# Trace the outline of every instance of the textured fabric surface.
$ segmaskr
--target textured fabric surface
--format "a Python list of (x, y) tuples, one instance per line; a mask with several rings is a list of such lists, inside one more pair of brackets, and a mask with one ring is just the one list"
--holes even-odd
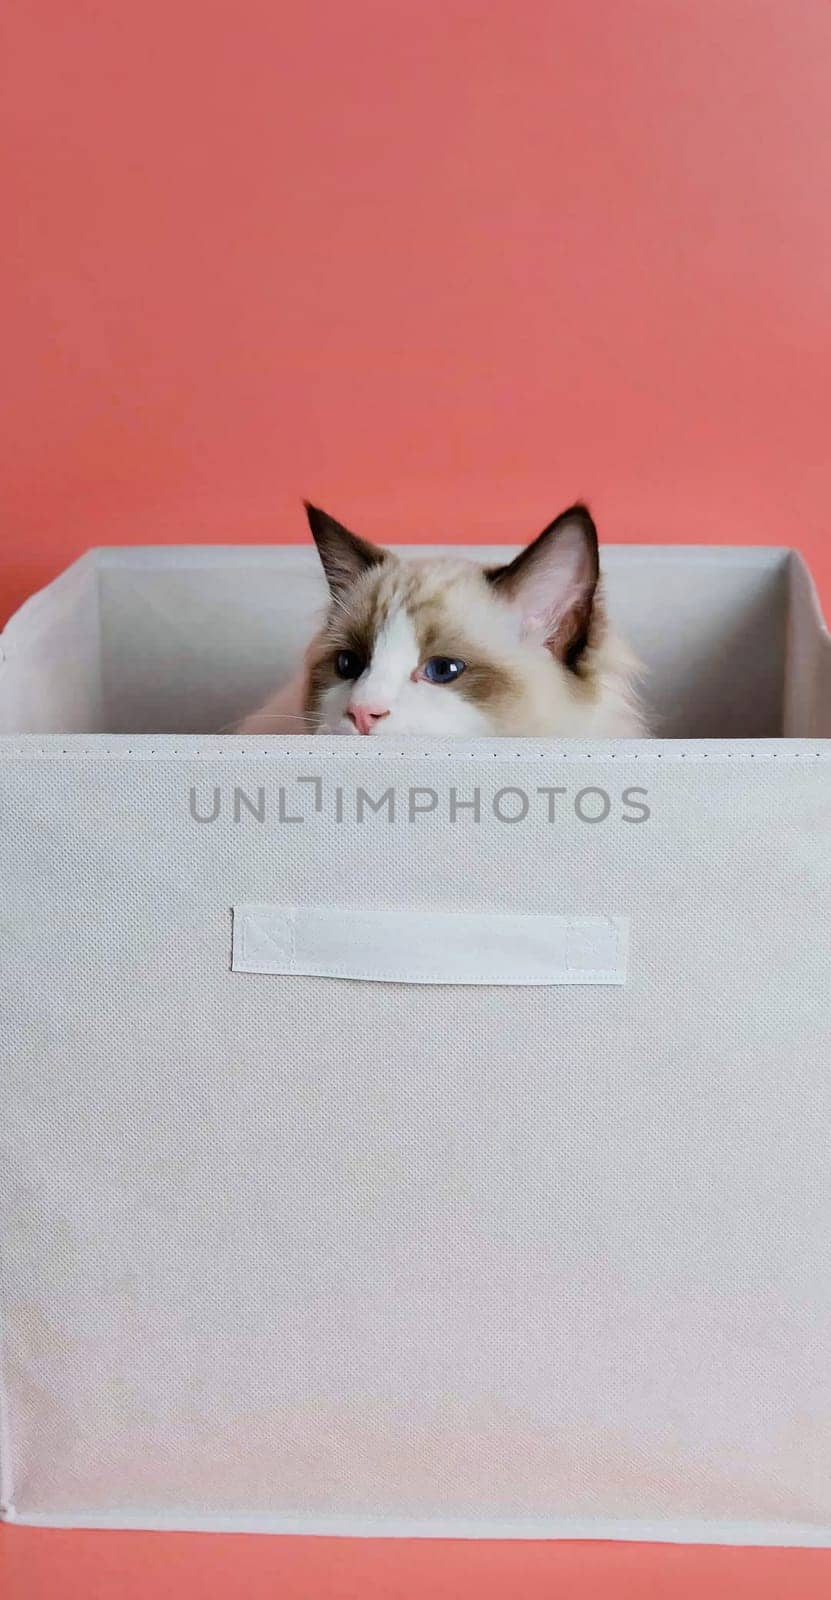
[[(831, 1340), (831, 1207), (829, 1201), (831, 890), (828, 747), (799, 745), (431, 750), (393, 757), (358, 740), (249, 756), (233, 743), (141, 743), (131, 758), (102, 741), (37, 743), (3, 761), (4, 993), (3, 1188), (5, 1379), (11, 1423), (6, 1475), (19, 1515), (341, 1529), (639, 1533), (643, 1536), (823, 1541), (831, 1535), (829, 1344)], [(536, 914), (633, 914), (627, 986), (506, 989), (365, 984), (296, 977), (248, 983), (230, 971), (231, 905), (242, 901), (317, 902), (323, 889), (330, 904)], [(452, 783), (482, 789), (482, 818), (449, 824), (441, 806), (412, 826), (348, 820), (351, 787), (429, 786), (443, 799)], [(488, 800), (504, 786), (566, 790), (554, 821), (537, 805), (520, 825), (499, 823)], [(571, 799), (589, 786), (609, 792), (613, 809), (602, 825), (581, 822)], [(650, 818), (636, 827), (620, 818), (618, 795), (633, 786), (647, 791)], [(233, 816), (234, 787), (266, 790), (266, 821)], [(190, 789), (222, 801), (213, 824), (192, 821)], [(339, 822), (329, 774), (344, 796)]]

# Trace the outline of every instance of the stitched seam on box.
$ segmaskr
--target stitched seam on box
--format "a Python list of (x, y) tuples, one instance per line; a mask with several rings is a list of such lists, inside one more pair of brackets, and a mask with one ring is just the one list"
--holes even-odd
[[(246, 968), (237, 970), (248, 970), (265, 972), (280, 970), (286, 965), (288, 971), (294, 970), (296, 943), (296, 908), (284, 908), (280, 913), (286, 926), (287, 938), (287, 952), (285, 956), (279, 955), (270, 962), (264, 962), (255, 955), (250, 953), (249, 935), (253, 927), (262, 927), (256, 912), (244, 912), (240, 919), (240, 954)], [(236, 921), (236, 911), (233, 915)]]
[[(573, 917), (568, 919), (566, 931), (566, 969), (568, 973), (577, 973), (581, 976), (586, 976), (590, 982), (593, 969), (583, 969), (572, 964), (569, 945), (572, 932), (577, 928), (581, 920)], [(615, 972), (620, 972), (620, 955), (621, 933), (619, 922), (609, 917), (606, 921), (611, 924), (614, 937), (614, 964), (610, 971)]]
[(711, 761), (716, 764), (734, 760), (737, 765), (747, 761), (788, 763), (809, 759), (831, 762), (831, 738), (826, 743), (826, 748), (800, 751), (698, 751), (692, 746), (684, 750), (645, 752), (616, 750), (604, 751), (525, 750), (521, 749), (481, 751), (383, 749), (384, 741), (377, 741), (378, 749), (367, 750), (361, 742), (358, 748), (335, 752), (305, 748), (299, 751), (284, 747), (278, 749), (240, 747), (229, 749), (143, 749), (88, 746), (55, 749), (42, 747), (35, 748), (5, 743), (0, 735), (0, 758), (29, 759), (112, 759), (132, 762), (139, 759), (178, 760), (203, 759), (221, 762), (229, 760), (307, 760), (311, 755), (324, 762), (356, 759), (377, 760), (450, 760), (460, 763), (525, 761), (530, 762), (577, 762), (597, 759), (598, 764), (611, 760), (651, 763), (666, 759), (668, 764), (688, 760), (693, 763)]

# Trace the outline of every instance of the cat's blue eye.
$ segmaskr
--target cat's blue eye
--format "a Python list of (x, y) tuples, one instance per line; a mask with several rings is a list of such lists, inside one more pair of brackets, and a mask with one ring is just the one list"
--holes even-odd
[(364, 663), (359, 655), (354, 651), (345, 648), (338, 653), (335, 663), (336, 672), (340, 678), (348, 680), (358, 679), (364, 669)]
[(428, 681), (438, 684), (448, 684), (454, 682), (465, 669), (465, 662), (459, 659), (440, 656), (434, 656), (425, 662), (423, 668), (423, 675)]

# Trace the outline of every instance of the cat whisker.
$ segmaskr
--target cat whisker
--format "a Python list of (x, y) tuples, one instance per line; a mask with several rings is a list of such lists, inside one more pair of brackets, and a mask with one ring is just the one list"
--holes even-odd
[[(259, 715), (258, 720), (258, 732), (266, 732), (268, 725), (280, 727), (289, 722), (299, 725), (298, 731), (316, 732), (318, 725), (317, 721), (313, 718), (303, 715), (285, 712), (280, 712), (270, 716)], [(215, 730), (217, 735), (240, 733), (240, 722), (247, 719), (241, 718), (228, 723)]]

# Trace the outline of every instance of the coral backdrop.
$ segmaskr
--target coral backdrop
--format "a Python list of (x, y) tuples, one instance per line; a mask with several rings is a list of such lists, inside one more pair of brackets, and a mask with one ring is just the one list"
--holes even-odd
[[(13, 0), (4, 10), (0, 99), (4, 241), (0, 256), (4, 417), (0, 447), (0, 616), (92, 543), (263, 542), (306, 538), (299, 497), (309, 495), (375, 538), (515, 541), (532, 534), (569, 499), (586, 495), (611, 540), (796, 543), (812, 560), (831, 611), (831, 4), (823, 0), (125, 0)], [(401, 1597), (594, 1596), (828, 1596), (831, 1552), (687, 1551), (612, 1545), (404, 1546), (41, 1532), (10, 1528), (0, 1533), (0, 1574), (8, 1600), (124, 1595)]]
[(831, 609), (831, 111), (831, 7), (826, 0), (271, 0), (13, 0), (5, 15), (0, 130), (5, 165), (0, 297), (5, 326), (0, 516), (0, 615), (91, 543), (280, 541), (306, 538), (298, 500), (308, 494), (372, 536), (406, 539), (522, 540), (574, 496), (588, 496), (609, 539), (796, 543), (811, 556)]

